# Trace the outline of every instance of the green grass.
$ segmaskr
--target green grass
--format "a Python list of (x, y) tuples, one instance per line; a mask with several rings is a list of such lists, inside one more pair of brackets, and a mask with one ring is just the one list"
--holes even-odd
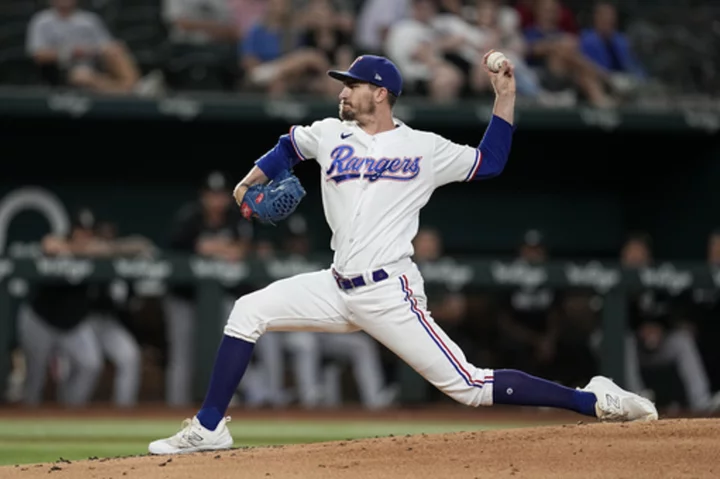
[[(178, 421), (150, 421), (139, 419), (104, 420), (90, 419), (61, 419), (21, 420), (1, 419), (0, 424), (0, 465), (52, 462), (59, 459), (78, 460), (95, 456), (101, 458), (145, 454), (150, 441), (171, 435), (180, 429)], [(523, 426), (522, 424), (488, 424), (449, 422), (342, 421), (298, 421), (246, 420), (231, 422), (229, 426), (235, 440), (236, 447), (330, 441), (380, 436), (496, 429)]]

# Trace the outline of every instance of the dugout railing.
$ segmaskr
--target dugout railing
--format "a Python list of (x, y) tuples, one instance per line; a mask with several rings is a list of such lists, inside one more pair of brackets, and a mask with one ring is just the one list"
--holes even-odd
[[(194, 391), (196, 398), (201, 398), (209, 380), (222, 325), (225, 320), (222, 309), (224, 288), (243, 283), (261, 286), (280, 278), (328, 267), (331, 259), (325, 256), (231, 263), (200, 258), (174, 256), (148, 259), (126, 258), (99, 260), (70, 257), (43, 257), (31, 259), (0, 258), (0, 378), (4, 381), (8, 377), (14, 329), (14, 314), (19, 298), (13, 293), (32, 283), (41, 282), (79, 283), (120, 279), (131, 281), (154, 281), (166, 284), (194, 284), (197, 288), (198, 313), (207, 327), (197, 329), (196, 340), (197, 361), (194, 376)], [(628, 270), (615, 263), (591, 260), (577, 261), (556, 261), (533, 265), (522, 262), (496, 259), (448, 259), (421, 267), (428, 288), (436, 285), (456, 289), (465, 287), (498, 289), (518, 287), (586, 288), (603, 295), (602, 321), (603, 339), (600, 352), (600, 373), (613, 377), (619, 384), (624, 384), (624, 357), (623, 338), (626, 325), (627, 293), (641, 289), (658, 289), (678, 294), (691, 288), (713, 289), (720, 286), (720, 270), (701, 263), (661, 263), (647, 268)], [(403, 394), (416, 400), (419, 393), (412, 391), (420, 378), (407, 367), (400, 371)]]

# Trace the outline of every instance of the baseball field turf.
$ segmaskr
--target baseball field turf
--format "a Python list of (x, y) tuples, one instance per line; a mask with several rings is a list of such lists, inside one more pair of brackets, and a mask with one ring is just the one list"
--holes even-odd
[(400, 411), (371, 414), (361, 412), (352, 414), (315, 412), (310, 414), (282, 411), (236, 411), (230, 426), (236, 443), (232, 450), (176, 456), (147, 456), (148, 442), (178, 432), (184, 413), (166, 410), (116, 415), (77, 411), (71, 414), (64, 413), (0, 410), (0, 476), (4, 479), (34, 479), (44, 477), (82, 479), (117, 479), (254, 478), (258, 477), (330, 479), (391, 478), (483, 478), (487, 477), (568, 478), (603, 478), (632, 477), (636, 479), (667, 477), (720, 478), (717, 444), (720, 419), (663, 419), (654, 423), (602, 424), (568, 414), (509, 414), (486, 410), (447, 414)]
[[(57, 461), (60, 457), (71, 460), (146, 454), (149, 441), (173, 434), (179, 430), (181, 422), (168, 420), (126, 419), (3, 419), (0, 423), (0, 465), (5, 465)], [(319, 442), (380, 436), (465, 431), (511, 427), (518, 425), (497, 423), (485, 424), (454, 422), (390, 422), (386, 421), (286, 420), (244, 420), (231, 422), (230, 427), (236, 444), (249, 446)]]

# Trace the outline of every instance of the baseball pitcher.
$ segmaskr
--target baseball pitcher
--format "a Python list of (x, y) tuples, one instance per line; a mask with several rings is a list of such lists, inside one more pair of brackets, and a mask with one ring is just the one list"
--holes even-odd
[(174, 454), (230, 448), (233, 444), (225, 415), (230, 401), (248, 365), (257, 339), (267, 331), (318, 331), (340, 333), (364, 330), (400, 357), (437, 388), (459, 402), (473, 407), (500, 404), (561, 408), (606, 421), (657, 420), (657, 410), (652, 402), (620, 388), (608, 378), (594, 376), (584, 389), (573, 389), (511, 369), (482, 369), (468, 362), (463, 353), (435, 323), (427, 307), (422, 275), (412, 260), (412, 241), (418, 230), (420, 210), (429, 200), (435, 189), (450, 183), (489, 179), (499, 175), (507, 163), (514, 130), (515, 81), (512, 63), (504, 59), (499, 67), (487, 70), (496, 94), (492, 117), (478, 147), (457, 144), (434, 133), (416, 130), (393, 117), (393, 107), (402, 90), (402, 77), (396, 66), (384, 57), (368, 55), (358, 57), (347, 71), (331, 71), (327, 74), (345, 84), (339, 96), (339, 119), (329, 117), (306, 126), (293, 126), (235, 188), (234, 195), (245, 218), (266, 222), (280, 222), (292, 213), (305, 193), (291, 169), (304, 161), (317, 161), (321, 168), (321, 183), (324, 212), (332, 233), (333, 264), (328, 269), (283, 279), (238, 300), (229, 316), (205, 399), (198, 413), (174, 436), (149, 443), (150, 454)]

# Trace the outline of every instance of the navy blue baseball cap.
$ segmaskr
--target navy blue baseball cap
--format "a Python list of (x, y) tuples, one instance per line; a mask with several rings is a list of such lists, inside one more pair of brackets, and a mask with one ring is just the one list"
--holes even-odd
[(348, 80), (355, 80), (372, 84), (381, 87), (383, 87), (396, 96), (400, 96), (402, 91), (403, 81), (399, 70), (391, 61), (384, 57), (372, 55), (363, 55), (356, 58), (347, 71), (342, 71), (332, 70), (328, 72), (329, 76), (337, 80), (343, 81)]

